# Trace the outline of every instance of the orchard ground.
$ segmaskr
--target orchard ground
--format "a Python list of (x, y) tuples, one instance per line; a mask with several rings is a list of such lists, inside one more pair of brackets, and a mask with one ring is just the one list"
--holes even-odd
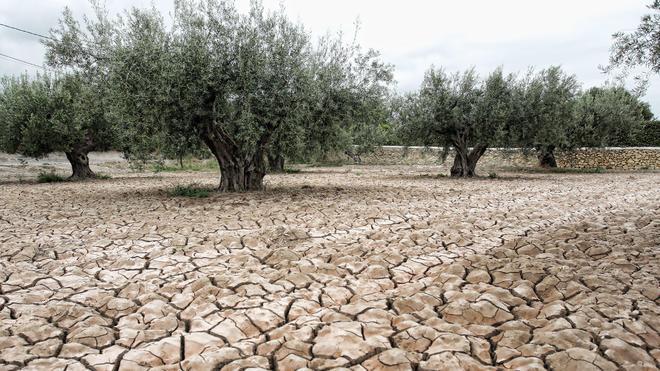
[(439, 177), (437, 166), (375, 166), (303, 167), (300, 172), (266, 176), (264, 193), (211, 194), (206, 198), (173, 197), (171, 190), (178, 186), (217, 187), (217, 172), (132, 173), (116, 155), (91, 156), (92, 168), (113, 178), (90, 181), (41, 184), (31, 181), (43, 169), (69, 173), (67, 160), (54, 157), (38, 162), (21, 163), (4, 154), (0, 158), (0, 370), (26, 369), (41, 370), (139, 370), (158, 367), (163, 370), (248, 369), (456, 370), (460, 369), (653, 370), (660, 366), (660, 172), (577, 174), (498, 173), (498, 177), (488, 178), (489, 169), (477, 169), (486, 177), (468, 180)]

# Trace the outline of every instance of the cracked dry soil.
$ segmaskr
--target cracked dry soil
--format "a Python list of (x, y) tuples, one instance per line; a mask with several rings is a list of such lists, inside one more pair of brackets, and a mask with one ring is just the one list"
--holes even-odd
[(165, 190), (195, 180), (209, 186), (217, 182), (215, 174), (182, 174), (157, 177), (128, 177), (77, 184), (3, 184), (0, 199), (0, 370), (143, 370), (345, 369), (360, 370), (618, 370), (656, 370), (660, 364), (660, 261), (660, 173), (568, 175), (526, 175), (517, 179), (473, 180), (433, 179), (405, 167), (359, 167), (359, 173), (339, 168), (313, 169), (297, 174), (267, 176), (268, 192), (214, 195), (207, 199), (170, 198)]

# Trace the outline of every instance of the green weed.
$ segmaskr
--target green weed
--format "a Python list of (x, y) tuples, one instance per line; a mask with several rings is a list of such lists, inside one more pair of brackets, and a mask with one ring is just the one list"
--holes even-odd
[(37, 179), (38, 183), (47, 183), (64, 182), (68, 179), (64, 177), (53, 172), (45, 173), (47, 172), (41, 172), (43, 173), (39, 173)]
[(209, 188), (205, 188), (195, 184), (184, 186), (180, 185), (175, 187), (173, 190), (169, 191), (169, 195), (172, 197), (177, 197), (200, 198), (208, 198), (213, 190)]

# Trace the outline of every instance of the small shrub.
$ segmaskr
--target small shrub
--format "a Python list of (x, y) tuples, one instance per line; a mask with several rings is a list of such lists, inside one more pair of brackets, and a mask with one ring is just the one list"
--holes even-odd
[(168, 193), (172, 197), (178, 197), (201, 198), (207, 198), (211, 193), (213, 189), (200, 187), (196, 184), (192, 184), (187, 186), (180, 186), (182, 185), (177, 186), (172, 190)]
[(498, 178), (498, 176), (496, 172), (490, 172), (488, 176), (490, 179), (494, 179)]
[(38, 183), (47, 183), (64, 182), (68, 180), (64, 177), (53, 172), (48, 173), (44, 172), (43, 172), (38, 175), (37, 179)]

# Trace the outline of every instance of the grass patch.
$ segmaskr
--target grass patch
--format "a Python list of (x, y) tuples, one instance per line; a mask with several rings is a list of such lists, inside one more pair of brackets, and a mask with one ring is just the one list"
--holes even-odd
[(498, 174), (495, 172), (490, 172), (488, 176), (491, 179), (496, 179), (498, 178)]
[(283, 171), (283, 173), (292, 174), (296, 174), (301, 172), (301, 170), (300, 169), (290, 168), (284, 168)]
[(96, 174), (96, 179), (105, 180), (112, 179), (112, 177), (111, 176), (107, 174), (99, 173), (100, 174)]
[(64, 182), (68, 179), (64, 177), (53, 172), (41, 172), (40, 174), (39, 172), (37, 179), (38, 183), (49, 183)]
[(177, 186), (172, 190), (167, 193), (172, 197), (177, 197), (200, 198), (208, 198), (213, 190), (209, 188), (201, 187), (195, 184), (190, 185), (184, 186), (181, 185)]

